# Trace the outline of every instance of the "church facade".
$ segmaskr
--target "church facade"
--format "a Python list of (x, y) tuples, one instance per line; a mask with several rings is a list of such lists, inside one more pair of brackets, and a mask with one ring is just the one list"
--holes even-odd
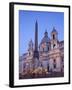
[(39, 70), (39, 74), (41, 72), (42, 75), (43, 71), (47, 74), (49, 74), (53, 72), (65, 73), (64, 72), (64, 40), (60, 41), (58, 39), (58, 34), (57, 30), (53, 27), (53, 29), (51, 33), (51, 38), (49, 38), (47, 30), (46, 32), (45, 30), (44, 35), (40, 43), (39, 44), (38, 46), (38, 24), (36, 20), (35, 29), (35, 41), (34, 43), (31, 39), (28, 45), (28, 49), (27, 53), (24, 53), (21, 57), (20, 55), (19, 66), (19, 71), (20, 75), (24, 75), (28, 72), (32, 73), (30, 74), (37, 72), (38, 74), (37, 70)]

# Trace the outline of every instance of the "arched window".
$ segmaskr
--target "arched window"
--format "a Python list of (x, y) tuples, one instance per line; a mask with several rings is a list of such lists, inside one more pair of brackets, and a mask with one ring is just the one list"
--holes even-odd
[(55, 46), (57, 45), (53, 44), (53, 48), (55, 48)]
[(55, 39), (55, 35), (53, 33), (53, 39)]
[(56, 59), (53, 60), (53, 66), (55, 70), (56, 67)]
[(49, 48), (48, 46), (48, 50), (49, 52)]

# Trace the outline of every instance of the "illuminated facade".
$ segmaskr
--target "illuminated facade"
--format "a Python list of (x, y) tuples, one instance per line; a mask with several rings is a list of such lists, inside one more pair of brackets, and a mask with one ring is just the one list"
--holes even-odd
[(27, 53), (24, 53), (21, 57), (20, 55), (19, 66), (19, 73), (23, 75), (28, 72), (32, 73), (39, 69), (39, 71), (40, 69), (39, 74), (41, 70), (41, 74), (44, 70), (46, 74), (47, 72), (47, 74), (51, 72), (64, 72), (64, 41), (59, 41), (58, 38), (58, 34), (57, 30), (53, 27), (53, 29), (51, 33), (51, 38), (48, 37), (48, 32), (46, 31), (45, 30), (44, 35), (40, 43), (39, 44), (38, 46), (38, 24), (36, 20), (35, 29), (35, 42), (33, 43), (31, 39), (28, 45), (28, 49)]

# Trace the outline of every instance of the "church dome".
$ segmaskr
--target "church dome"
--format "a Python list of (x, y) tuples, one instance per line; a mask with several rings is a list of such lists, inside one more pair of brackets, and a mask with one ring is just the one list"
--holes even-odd
[(50, 42), (50, 38), (48, 37), (48, 33), (49, 32), (45, 31), (43, 39), (41, 41), (41, 45), (42, 43), (46, 43)]

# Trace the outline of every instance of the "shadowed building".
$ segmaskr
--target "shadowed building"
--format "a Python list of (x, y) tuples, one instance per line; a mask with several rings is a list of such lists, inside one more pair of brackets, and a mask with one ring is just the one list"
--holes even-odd
[(45, 74), (47, 74), (47, 75), (54, 72), (59, 73), (59, 74), (62, 73), (64, 74), (64, 41), (59, 41), (58, 38), (58, 33), (56, 29), (55, 28), (54, 26), (53, 29), (51, 33), (51, 38), (49, 38), (47, 30), (45, 31), (44, 36), (39, 45), (38, 44), (38, 24), (36, 20), (35, 27), (35, 43), (32, 42), (32, 40), (30, 40), (28, 49), (27, 53), (24, 53), (21, 57), (20, 55), (19, 66), (20, 64), (19, 69), (19, 71), (20, 75), (24, 75), (30, 72), (30, 74), (35, 72), (39, 73), (38, 72), (40, 73), (41, 71), (41, 75), (42, 74), (44, 70)]

